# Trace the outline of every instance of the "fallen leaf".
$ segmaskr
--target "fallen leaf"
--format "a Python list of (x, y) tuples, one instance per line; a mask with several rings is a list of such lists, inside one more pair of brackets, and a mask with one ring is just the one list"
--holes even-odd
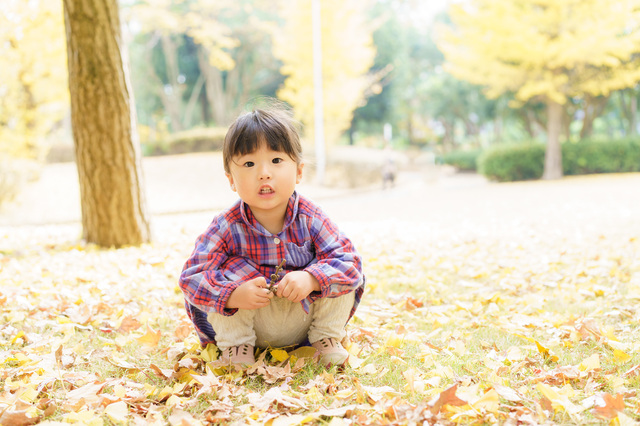
[(632, 357), (623, 351), (616, 348), (613, 352), (614, 361), (618, 363), (622, 363), (626, 362), (632, 358)]
[(105, 407), (104, 412), (109, 418), (113, 422), (117, 424), (126, 424), (129, 412), (127, 404), (123, 401), (119, 401), (108, 405)]
[(434, 414), (438, 414), (444, 405), (461, 406), (467, 405), (467, 402), (461, 399), (456, 396), (456, 392), (458, 385), (456, 384), (441, 392), (441, 393), (427, 404), (430, 406), (430, 411)]
[(125, 333), (128, 333), (137, 329), (142, 325), (137, 319), (132, 316), (128, 316), (124, 318), (123, 319), (120, 325), (117, 330), (117, 331)]
[[(610, 420), (618, 417), (618, 413), (625, 409), (624, 399), (622, 394), (617, 394), (614, 396), (608, 393), (601, 394), (601, 400), (602, 401), (596, 401), (595, 409), (594, 407), (593, 412), (596, 416), (606, 419)], [(601, 402), (601, 404), (597, 403)]]
[(138, 342), (150, 348), (155, 348), (158, 344), (161, 337), (161, 332), (159, 329), (156, 333), (147, 323), (147, 332), (142, 336), (136, 339)]
[(26, 426), (35, 424), (39, 422), (40, 418), (38, 417), (31, 417), (27, 414), (27, 410), (13, 411), (5, 410), (0, 417), (0, 425), (13, 426)]

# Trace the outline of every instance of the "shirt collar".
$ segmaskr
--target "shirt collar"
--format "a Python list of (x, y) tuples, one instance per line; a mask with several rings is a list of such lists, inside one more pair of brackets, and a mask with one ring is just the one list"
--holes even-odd
[[(255, 231), (264, 235), (273, 235), (263, 227), (255, 218), (249, 206), (244, 201), (240, 201), (240, 210), (243, 222)], [(282, 231), (285, 231), (293, 222), (298, 213), (299, 196), (295, 190), (288, 202), (287, 208), (285, 214), (284, 226)]]

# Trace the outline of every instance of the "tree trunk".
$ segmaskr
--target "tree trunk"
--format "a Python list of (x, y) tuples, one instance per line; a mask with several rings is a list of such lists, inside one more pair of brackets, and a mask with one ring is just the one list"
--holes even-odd
[(580, 133), (580, 139), (583, 139), (592, 136), (593, 130), (593, 121), (600, 116), (604, 110), (609, 100), (609, 96), (602, 96), (596, 97), (588, 96), (585, 98), (584, 115), (582, 126)]
[(562, 118), (563, 110), (562, 105), (550, 99), (547, 104), (547, 111), (548, 115), (547, 126), (547, 144), (545, 156), (545, 160), (543, 178), (548, 180), (561, 178), (563, 176), (562, 161), (562, 154), (560, 140), (560, 136), (562, 125)]
[(150, 240), (150, 232), (145, 203), (140, 162), (140, 150), (135, 125), (135, 113), (121, 37), (118, 5), (117, 0), (64, 0), (65, 24), (66, 28), (72, 124), (77, 166), (80, 184), (83, 232), (85, 241), (108, 247), (141, 244)]
[(631, 94), (630, 105), (629, 130), (628, 135), (633, 136), (637, 136), (637, 109), (638, 103), (637, 96), (634, 89)]
[(210, 108), (211, 118), (217, 126), (222, 126), (227, 125), (227, 118), (228, 110), (227, 99), (224, 90), (221, 71), (209, 63), (209, 54), (203, 46), (198, 49), (198, 61), (201, 73), (205, 76), (205, 91)]

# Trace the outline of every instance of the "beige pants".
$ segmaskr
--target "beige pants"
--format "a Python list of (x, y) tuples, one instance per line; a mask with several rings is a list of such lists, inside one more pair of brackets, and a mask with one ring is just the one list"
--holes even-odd
[(233, 316), (226, 316), (216, 313), (209, 313), (208, 318), (216, 334), (216, 340), (218, 348), (223, 350), (229, 347), (246, 344), (262, 348), (273, 347), (282, 347), (300, 344), (308, 338), (309, 342), (313, 343), (323, 338), (330, 337), (340, 340), (344, 338), (346, 334), (345, 327), (354, 304), (355, 292), (351, 292), (345, 295), (335, 298), (320, 298), (310, 305), (310, 313), (306, 314), (299, 303), (294, 303), (284, 298), (274, 297), (268, 307), (252, 310), (238, 310)]

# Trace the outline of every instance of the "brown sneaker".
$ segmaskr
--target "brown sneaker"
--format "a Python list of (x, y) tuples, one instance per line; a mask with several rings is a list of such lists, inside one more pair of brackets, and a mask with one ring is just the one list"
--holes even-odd
[(342, 366), (347, 362), (349, 355), (348, 353), (337, 339), (333, 338), (323, 338), (311, 344), (317, 351), (316, 356), (319, 357), (319, 362), (327, 366), (334, 365)]
[(256, 361), (254, 355), (254, 346), (243, 344), (244, 345), (234, 346), (230, 347), (222, 351), (221, 356), (221, 360), (226, 363), (235, 364), (239, 364), (245, 366), (249, 366), (254, 365)]

